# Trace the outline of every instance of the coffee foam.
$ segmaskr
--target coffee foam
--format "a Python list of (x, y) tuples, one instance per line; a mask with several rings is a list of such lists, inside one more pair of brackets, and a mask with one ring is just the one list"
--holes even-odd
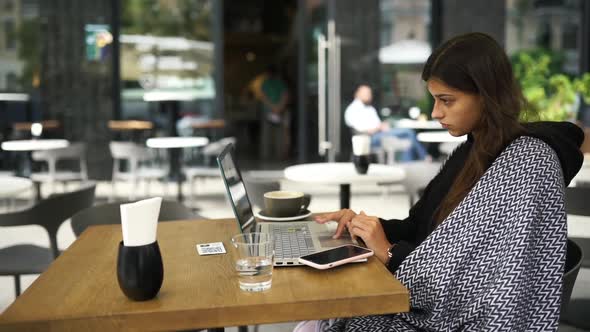
[(275, 199), (287, 199), (296, 198), (304, 196), (305, 195), (301, 192), (287, 191), (275, 191), (271, 192), (264, 193), (264, 197)]

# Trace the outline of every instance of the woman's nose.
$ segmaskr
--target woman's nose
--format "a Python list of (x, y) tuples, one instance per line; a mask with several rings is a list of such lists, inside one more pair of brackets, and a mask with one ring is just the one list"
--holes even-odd
[(440, 119), (443, 117), (443, 113), (442, 113), (438, 104), (438, 102), (435, 102), (435, 103), (432, 110), (431, 117), (434, 119)]

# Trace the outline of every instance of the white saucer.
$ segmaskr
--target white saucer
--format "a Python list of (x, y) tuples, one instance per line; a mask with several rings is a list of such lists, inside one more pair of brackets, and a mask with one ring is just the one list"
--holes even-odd
[(294, 221), (309, 217), (312, 213), (312, 212), (307, 209), (304, 209), (299, 215), (288, 217), (273, 217), (265, 215), (264, 209), (256, 213), (256, 217), (262, 220), (269, 221)]

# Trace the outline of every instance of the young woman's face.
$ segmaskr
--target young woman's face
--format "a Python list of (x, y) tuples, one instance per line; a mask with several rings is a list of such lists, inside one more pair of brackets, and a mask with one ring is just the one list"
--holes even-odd
[(461, 136), (477, 130), (477, 126), (481, 117), (482, 109), (481, 98), (477, 95), (466, 93), (452, 88), (436, 78), (430, 78), (427, 83), (428, 90), (434, 98), (435, 102), (432, 114), (432, 118), (437, 119), (446, 130), (453, 136)]

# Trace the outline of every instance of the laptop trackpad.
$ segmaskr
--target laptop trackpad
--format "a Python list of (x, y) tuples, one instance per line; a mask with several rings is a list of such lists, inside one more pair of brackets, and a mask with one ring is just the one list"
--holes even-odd
[(347, 231), (338, 239), (334, 239), (332, 238), (336, 231), (338, 224), (335, 222), (331, 222), (324, 224), (315, 224), (314, 229), (316, 233), (319, 243), (322, 248), (330, 248), (352, 243), (352, 239)]

